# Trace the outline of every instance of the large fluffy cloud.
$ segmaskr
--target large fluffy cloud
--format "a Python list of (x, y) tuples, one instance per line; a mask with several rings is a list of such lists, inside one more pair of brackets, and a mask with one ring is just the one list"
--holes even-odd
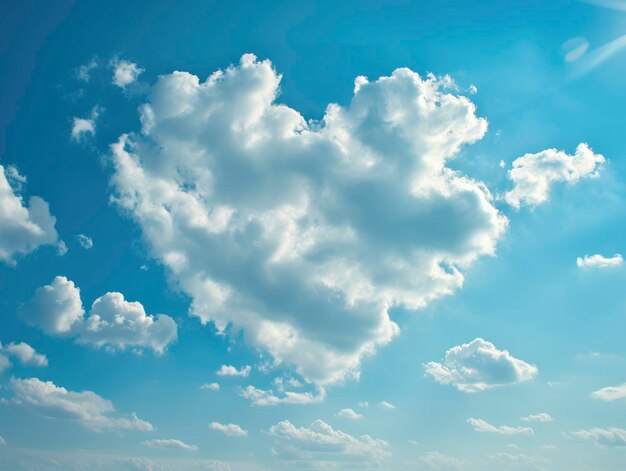
[(523, 382), (532, 379), (538, 372), (537, 367), (514, 357), (507, 350), (498, 350), (495, 345), (481, 338), (478, 338), (469, 343), (453, 347), (446, 352), (443, 363), (430, 362), (425, 365), (425, 371), (439, 383), (454, 386), (460, 391), (471, 393), (477, 392), (501, 386)]
[(599, 169), (605, 160), (602, 155), (593, 153), (587, 144), (579, 144), (574, 155), (569, 155), (565, 152), (554, 149), (549, 149), (533, 154), (526, 154), (513, 162), (513, 168), (508, 172), (508, 176), (514, 185), (513, 189), (505, 194), (505, 200), (514, 207), (518, 208), (522, 205), (535, 206), (547, 201), (549, 196), (551, 186), (556, 182), (562, 182), (574, 183), (583, 178), (597, 176)]
[(37, 289), (33, 298), (22, 307), (21, 315), (29, 324), (37, 327), (50, 335), (62, 335), (75, 337), (78, 343), (102, 347), (112, 350), (123, 350), (127, 348), (142, 349), (151, 349), (159, 355), (177, 338), (177, 327), (175, 321), (167, 315), (160, 314), (155, 317), (146, 314), (143, 306), (138, 302), (128, 302), (120, 292), (110, 292), (96, 299), (92, 305), (88, 317), (85, 317), (79, 290), (72, 281), (62, 276), (57, 276), (51, 283)]
[(25, 180), (14, 167), (4, 167), (0, 164), (0, 261), (10, 264), (15, 264), (15, 255), (22, 255), (30, 253), (42, 245), (53, 244), (57, 241), (57, 233), (55, 229), (56, 218), (50, 214), (48, 203), (38, 196), (31, 196), (26, 206), (19, 192)]
[(462, 286), (464, 270), (479, 256), (492, 254), (507, 225), (507, 219), (496, 210), (486, 186), (446, 167), (446, 162), (456, 156), (462, 146), (480, 139), (486, 131), (487, 121), (476, 116), (474, 103), (448, 89), (450, 78), (423, 77), (405, 68), (371, 82), (362, 77), (356, 79), (354, 95), (348, 107), (331, 104), (320, 122), (307, 121), (295, 110), (276, 102), (281, 78), (267, 61), (259, 61), (251, 54), (244, 55), (239, 65), (214, 73), (204, 83), (190, 73), (176, 72), (160, 77), (141, 111), (142, 133), (124, 135), (112, 146), (114, 201), (139, 223), (152, 255), (165, 265), (173, 281), (192, 298), (191, 314), (223, 331), (230, 326), (243, 330), (247, 343), (271, 354), (277, 364), (291, 365), (308, 380), (321, 385), (336, 382), (358, 372), (361, 358), (392, 339), (399, 331), (388, 312), (396, 306), (415, 309)]
[(335, 429), (321, 420), (317, 420), (309, 427), (297, 427), (287, 420), (272, 426), (269, 430), (269, 435), (277, 439), (273, 451), (276, 457), (291, 462), (294, 467), (303, 467), (334, 468), (343, 465), (349, 469), (364, 467), (371, 468), (380, 468), (380, 462), (389, 455), (387, 441), (372, 438), (368, 435), (356, 437)]
[(112, 430), (134, 430), (150, 431), (154, 428), (150, 423), (140, 419), (135, 414), (123, 415), (117, 413), (112, 403), (91, 391), (74, 392), (56, 385), (50, 381), (42, 381), (37, 378), (23, 379), (12, 378), (9, 383), (9, 388), (13, 394), (13, 401), (22, 405), (33, 408), (46, 417), (73, 420), (85, 427), (95, 431)]

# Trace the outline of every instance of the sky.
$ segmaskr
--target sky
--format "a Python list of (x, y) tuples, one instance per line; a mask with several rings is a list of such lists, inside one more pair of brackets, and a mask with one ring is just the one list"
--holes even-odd
[(626, 2), (619, 0), (360, 2), (79, 1), (25, 2), (0, 1), (0, 470), (194, 470), (247, 471), (303, 469), (616, 471), (626, 463), (626, 274), (623, 258), (626, 229), (626, 86)]

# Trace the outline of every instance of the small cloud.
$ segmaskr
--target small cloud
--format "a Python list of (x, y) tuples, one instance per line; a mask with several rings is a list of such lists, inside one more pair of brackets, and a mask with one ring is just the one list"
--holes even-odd
[(599, 154), (595, 154), (587, 144), (582, 143), (577, 146), (574, 155), (570, 155), (565, 152), (554, 149), (547, 149), (537, 153), (528, 153), (514, 160), (511, 169), (508, 173), (508, 177), (513, 183), (513, 189), (507, 192), (504, 197), (506, 202), (517, 210), (523, 205), (535, 207), (548, 201), (551, 187), (558, 182), (565, 182), (573, 185), (581, 179), (597, 177), (605, 161), (604, 157)]
[(582, 37), (574, 37), (566, 41), (561, 47), (564, 56), (565, 62), (574, 62), (580, 59), (588, 50), (590, 45), (586, 38)]
[(0, 437), (0, 445), (6, 445), (6, 443), (5, 439), (1, 436)]
[(251, 366), (247, 365), (243, 367), (239, 370), (235, 367), (230, 365), (222, 365), (216, 373), (219, 376), (231, 376), (244, 377), (248, 377), (251, 371)]
[(89, 62), (80, 66), (76, 72), (76, 77), (80, 80), (84, 82), (89, 82), (91, 76), (91, 72), (98, 67), (98, 63), (96, 59), (92, 58)]
[(506, 164), (504, 160), (500, 160), (499, 164), (498, 164), (500, 168), (504, 169), (506, 166)]
[(609, 402), (626, 398), (626, 383), (618, 386), (605, 387), (591, 393), (591, 397), (605, 401)]
[(77, 241), (78, 241), (82, 248), (88, 250), (92, 248), (94, 244), (92, 238), (91, 238), (86, 235), (81, 233), (76, 236)]
[(385, 410), (392, 410), (396, 409), (396, 406), (386, 401), (382, 401), (378, 403), (378, 405), (379, 407)]
[(425, 365), (426, 374), (431, 376), (436, 382), (446, 385), (452, 385), (460, 391), (467, 393), (474, 393), (502, 386), (515, 384), (531, 380), (538, 372), (537, 367), (512, 356), (507, 350), (499, 350), (491, 343), (481, 338), (478, 338), (469, 343), (453, 347), (447, 351), (442, 363), (430, 362)]
[(551, 422), (554, 420), (552, 416), (545, 412), (543, 413), (534, 414), (523, 417), (521, 417), (521, 420), (527, 422)]
[(478, 91), (477, 87), (473, 84), (471, 84), (468, 89), (468, 93), (472, 95), (476, 94)]
[(113, 69), (113, 74), (112, 83), (117, 86), (123, 89), (137, 80), (140, 74), (144, 72), (144, 69), (140, 68), (134, 63), (124, 60), (114, 59), (110, 62)]
[(239, 395), (250, 401), (253, 405), (262, 406), (273, 406), (281, 404), (295, 404), (302, 405), (322, 402), (325, 397), (325, 390), (319, 387), (315, 394), (310, 392), (305, 392), (283, 391), (281, 396), (276, 396), (272, 390), (263, 390), (250, 385), (248, 387), (239, 391)]
[(369, 405), (368, 401), (360, 401), (359, 403), (358, 401), (358, 406), (362, 408), (368, 408), (369, 406)]
[(197, 451), (198, 447), (194, 445), (187, 444), (180, 440), (176, 439), (154, 439), (150, 440), (143, 441), (143, 445), (149, 447), (149, 448), (162, 449), (170, 448), (183, 450), (188, 451)]
[(530, 435), (534, 434), (534, 430), (529, 427), (513, 427), (505, 425), (499, 426), (495, 426), (487, 422), (482, 419), (476, 418), (469, 418), (466, 422), (473, 427), (475, 431), (483, 433), (492, 433), (504, 435), (515, 435), (519, 434), (526, 435)]
[(230, 423), (228, 424), (222, 424), (218, 422), (213, 422), (209, 425), (209, 429), (217, 431), (222, 433), (225, 435), (235, 437), (244, 437), (248, 435), (248, 431), (242, 429), (239, 425)]
[(100, 108), (96, 106), (91, 111), (90, 117), (86, 118), (74, 117), (73, 122), (71, 133), (71, 140), (78, 142), (85, 138), (88, 135), (94, 136), (96, 132), (96, 121), (100, 113)]
[(63, 240), (59, 240), (56, 245), (57, 254), (60, 256), (62, 256), (66, 255), (68, 251), (68, 247), (67, 246)]
[(200, 389), (203, 390), (219, 391), (220, 390), (220, 386), (219, 383), (215, 382), (211, 383), (206, 383), (200, 386)]
[(605, 257), (599, 254), (587, 256), (581, 257), (583, 258), (578, 257), (576, 262), (578, 267), (582, 269), (591, 268), (607, 268), (618, 267), (623, 264), (623, 258), (621, 254), (616, 254), (611, 257)]
[(344, 408), (336, 414), (337, 417), (342, 418), (353, 420), (355, 420), (359, 419), (363, 417), (363, 415), (357, 413), (353, 410), (350, 408)]
[(626, 447), (626, 430), (615, 427), (610, 427), (605, 429), (601, 428), (593, 428), (589, 430), (581, 430), (570, 433), (571, 436), (583, 439), (592, 440), (596, 445), (604, 447)]
[(19, 343), (11, 343), (2, 349), (0, 345), (0, 351), (4, 350), (8, 354), (18, 359), (19, 362), (23, 365), (29, 366), (44, 367), (48, 367), (48, 360), (45, 355), (37, 353), (33, 347), (23, 341)]

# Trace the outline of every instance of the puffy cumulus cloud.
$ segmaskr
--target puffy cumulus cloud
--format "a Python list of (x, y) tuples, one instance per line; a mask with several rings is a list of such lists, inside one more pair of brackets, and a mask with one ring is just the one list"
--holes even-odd
[(474, 418), (467, 419), (467, 423), (471, 425), (475, 431), (479, 432), (490, 433), (494, 433), (504, 435), (515, 435), (519, 434), (526, 435), (530, 435), (534, 434), (534, 430), (530, 427), (513, 427), (505, 425), (499, 426), (495, 426), (487, 422), (482, 419)]
[(589, 255), (591, 256), (578, 257), (576, 262), (578, 267), (583, 269), (586, 268), (608, 268), (621, 266), (623, 263), (623, 258), (621, 254), (616, 254), (611, 257), (605, 257), (599, 254)]
[(468, 466), (469, 462), (466, 460), (459, 459), (439, 452), (428, 452), (419, 456), (416, 460), (407, 463), (411, 465), (416, 465), (422, 469), (442, 470), (457, 470), (462, 469)]
[(111, 61), (111, 66), (113, 69), (113, 74), (112, 83), (117, 86), (123, 89), (135, 82), (144, 70), (133, 63), (126, 60), (121, 60), (116, 58)]
[(62, 276), (57, 276), (50, 284), (37, 289), (33, 298), (22, 307), (21, 314), (27, 323), (39, 328), (48, 334), (75, 337), (78, 343), (101, 347), (114, 351), (129, 348), (138, 350), (151, 349), (157, 354), (162, 354), (168, 346), (177, 339), (177, 325), (171, 317), (160, 313), (156, 317), (146, 314), (143, 306), (138, 302), (125, 301), (123, 294), (116, 292), (110, 292), (96, 299), (92, 305), (88, 317), (85, 317), (79, 290), (72, 281)]
[(198, 447), (194, 445), (190, 445), (180, 440), (176, 439), (154, 439), (150, 440), (147, 440), (142, 443), (149, 448), (163, 449), (164, 448), (177, 449), (187, 451), (197, 451)]
[(219, 376), (231, 376), (248, 377), (251, 371), (251, 366), (247, 365), (238, 370), (237, 368), (231, 365), (222, 365), (216, 373)]
[(538, 372), (537, 367), (514, 357), (507, 350), (498, 350), (495, 345), (481, 338), (478, 338), (469, 343), (453, 347), (446, 352), (443, 363), (431, 362), (424, 365), (426, 373), (439, 383), (456, 387), (460, 392), (473, 393), (493, 388), (527, 381), (533, 378)]
[(222, 433), (225, 435), (235, 437), (244, 437), (248, 435), (248, 431), (244, 429), (238, 425), (232, 423), (224, 424), (217, 422), (213, 422), (208, 425), (209, 429), (217, 431)]
[(26, 366), (47, 367), (48, 365), (48, 360), (45, 355), (37, 353), (33, 347), (23, 341), (19, 343), (11, 343), (3, 348), (0, 344), (0, 352), (3, 351), (12, 356), (18, 359), (21, 364)]
[(583, 178), (593, 177), (597, 176), (600, 169), (605, 160), (603, 156), (592, 151), (587, 144), (582, 143), (577, 146), (575, 155), (569, 155), (565, 152), (554, 149), (548, 149), (534, 154), (530, 153), (516, 159), (513, 163), (513, 167), (508, 173), (508, 177), (513, 183), (513, 189), (505, 194), (505, 201), (517, 209), (522, 205), (536, 206), (548, 200), (551, 186), (557, 182), (563, 182), (574, 183)]
[(56, 276), (50, 284), (37, 288), (32, 299), (23, 305), (20, 311), (21, 317), (30, 325), (37, 327), (49, 335), (67, 335), (74, 329), (76, 324), (82, 324), (84, 312), (79, 289), (72, 281), (63, 276)]
[(75, 237), (81, 246), (83, 248), (87, 250), (93, 248), (93, 242), (92, 238), (84, 234), (79, 234)]
[(273, 455), (280, 459), (289, 461), (293, 467), (316, 467), (328, 469), (343, 467), (350, 469), (363, 468), (380, 468), (380, 462), (391, 454), (387, 451), (389, 445), (386, 441), (372, 438), (368, 434), (357, 438), (339, 430), (335, 430), (328, 424), (318, 419), (309, 427), (295, 427), (288, 419), (270, 427), (269, 434), (277, 440), (273, 448)]
[(250, 385), (243, 389), (239, 389), (239, 395), (250, 401), (253, 405), (262, 406), (273, 406), (281, 404), (297, 404), (302, 405), (322, 402), (326, 396), (326, 392), (324, 388), (318, 388), (316, 392), (301, 392), (280, 390), (281, 395), (277, 395), (271, 390), (263, 390)]
[(9, 388), (13, 394), (12, 401), (34, 409), (45, 417), (63, 419), (75, 421), (87, 428), (95, 431), (112, 430), (131, 430), (152, 431), (153, 427), (150, 423), (138, 418), (136, 414), (124, 415), (117, 413), (112, 403), (91, 391), (74, 392), (58, 386), (50, 381), (42, 381), (37, 378), (23, 379), (12, 378), (9, 383)]
[(605, 401), (613, 401), (626, 398), (626, 383), (618, 386), (605, 387), (591, 393), (591, 396), (596, 399), (599, 399)]
[(581, 430), (571, 433), (571, 436), (594, 441), (597, 445), (607, 447), (621, 447), (626, 446), (626, 430), (615, 427), (610, 427), (605, 429), (601, 428), (593, 428), (589, 430)]
[(190, 312), (204, 323), (213, 322), (218, 329), (242, 329), (249, 345), (269, 353), (277, 364), (292, 366), (307, 380), (324, 386), (358, 374), (361, 358), (392, 339), (400, 331), (388, 313), (393, 307), (421, 308), (434, 299), (450, 294), (462, 285), (465, 271), (479, 256), (492, 254), (509, 221), (497, 211), (485, 185), (445, 166), (465, 146), (483, 137), (488, 125), (468, 98), (449, 92), (450, 79), (423, 77), (405, 68), (373, 82), (358, 77), (352, 102), (346, 107), (330, 104), (320, 122), (307, 122), (296, 110), (275, 102), (281, 78), (269, 63), (246, 53), (239, 64), (213, 74), (204, 82), (184, 71), (161, 76), (152, 89), (149, 102), (141, 107), (142, 134), (123, 135), (112, 147), (114, 201), (141, 226), (152, 256), (164, 264), (175, 283), (192, 298)]
[(336, 414), (337, 417), (342, 418), (353, 420), (361, 419), (364, 415), (356, 413), (353, 409), (349, 408), (345, 408), (341, 410)]
[(71, 135), (71, 139), (75, 141), (80, 141), (88, 135), (94, 136), (96, 132), (96, 121), (100, 113), (99, 107), (94, 107), (91, 112), (90, 116), (88, 118), (84, 118), (74, 117), (72, 126)]
[(545, 423), (547, 422), (551, 422), (555, 419), (549, 414), (544, 412), (542, 413), (532, 414), (527, 416), (521, 417), (521, 420), (527, 422), (541, 422)]
[(26, 179), (18, 173), (14, 167), (6, 167), (0, 166), (0, 261), (11, 265), (15, 265), (15, 256), (28, 254), (43, 245), (51, 245), (57, 243), (57, 233), (55, 228), (56, 218), (50, 214), (48, 203), (38, 196), (31, 196), (28, 201), (28, 205), (25, 205), (22, 197), (19, 193)]

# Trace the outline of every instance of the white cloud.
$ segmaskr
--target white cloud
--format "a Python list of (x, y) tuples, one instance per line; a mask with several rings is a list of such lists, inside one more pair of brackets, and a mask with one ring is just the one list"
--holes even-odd
[(51, 381), (42, 381), (37, 378), (23, 379), (12, 378), (9, 383), (9, 389), (14, 393), (12, 400), (16, 403), (32, 408), (45, 417), (63, 419), (75, 421), (87, 428), (95, 431), (110, 430), (131, 430), (152, 431), (153, 427), (150, 423), (140, 419), (133, 413), (129, 415), (124, 415), (117, 413), (112, 403), (91, 391), (74, 392), (57, 386)]
[(56, 276), (50, 284), (37, 289), (32, 299), (23, 306), (20, 313), (22, 317), (29, 325), (36, 326), (49, 335), (58, 335), (69, 334), (76, 324), (80, 324), (83, 319), (84, 310), (82, 306), (79, 288), (70, 280), (63, 276)]
[(551, 186), (556, 182), (563, 182), (574, 183), (581, 179), (597, 176), (600, 169), (605, 160), (601, 154), (594, 154), (587, 144), (582, 143), (577, 146), (575, 155), (569, 155), (564, 152), (553, 149), (548, 149), (535, 154), (526, 154), (513, 162), (513, 167), (508, 173), (508, 177), (514, 184), (513, 189), (505, 194), (505, 201), (517, 209), (522, 205), (536, 206), (547, 201), (549, 196)]
[(474, 429), (475, 431), (487, 433), (494, 433), (504, 435), (515, 435), (517, 434), (530, 435), (534, 434), (534, 430), (530, 427), (512, 427), (505, 425), (499, 426), (495, 426), (481, 419), (475, 418), (470, 418), (466, 420)]
[(125, 88), (136, 81), (140, 75), (144, 70), (135, 64), (126, 60), (112, 59), (111, 65), (113, 68), (113, 74), (112, 83), (121, 88)]
[(507, 350), (498, 350), (495, 345), (481, 338), (478, 338), (469, 343), (453, 347), (446, 352), (443, 363), (431, 362), (424, 365), (427, 374), (432, 376), (439, 384), (452, 385), (462, 392), (473, 393), (493, 388), (527, 381), (533, 378), (538, 372), (537, 367), (514, 357)]
[(23, 184), (26, 180), (17, 171), (14, 167), (4, 167), (0, 164), (0, 215), (0, 261), (11, 265), (15, 264), (14, 256), (28, 254), (43, 245), (51, 245), (57, 243), (57, 233), (55, 229), (56, 218), (50, 214), (48, 203), (38, 196), (29, 197), (28, 205), (24, 205), (23, 198), (19, 193)]
[(549, 414), (544, 412), (543, 413), (533, 414), (527, 416), (521, 417), (521, 420), (527, 422), (543, 422), (541, 423), (551, 422), (555, 419)]
[(72, 126), (71, 135), (72, 140), (76, 141), (80, 141), (88, 135), (94, 136), (96, 132), (96, 121), (100, 113), (99, 107), (94, 107), (92, 110), (89, 118), (84, 118), (74, 117)]
[(206, 383), (201, 386), (200, 389), (205, 390), (207, 389), (213, 391), (218, 391), (220, 390), (220, 386), (218, 383), (214, 382), (212, 383)]
[(6, 445), (6, 443), (5, 439), (1, 436), (0, 437), (0, 445)]
[(361, 401), (358, 403), (359, 407), (364, 408), (368, 408), (369, 406), (369, 402), (367, 401)]
[(579, 268), (608, 268), (621, 266), (623, 263), (623, 258), (621, 254), (616, 254), (612, 257), (605, 257), (599, 254), (589, 256), (585, 256), (582, 258), (578, 257), (576, 263)]
[(337, 417), (342, 418), (353, 420), (361, 419), (364, 415), (356, 413), (353, 409), (349, 408), (345, 408), (341, 410), (336, 414)]
[(214, 74), (201, 84), (196, 76), (181, 71), (160, 77), (141, 112), (142, 134), (123, 135), (112, 147), (114, 202), (129, 212), (141, 227), (152, 256), (165, 265), (175, 284), (193, 299), (190, 312), (204, 323), (213, 322), (220, 331), (243, 329), (248, 344), (270, 354), (276, 363), (293, 367), (306, 380), (323, 386), (358, 374), (361, 359), (396, 336), (400, 328), (390, 319), (389, 309), (400, 306), (410, 309), (422, 308), (432, 300), (452, 293), (463, 284), (463, 272), (480, 256), (492, 254), (509, 221), (494, 208), (491, 195), (483, 184), (445, 167), (463, 145), (478, 141), (486, 132), (487, 121), (476, 116), (474, 103), (445, 89), (450, 80), (425, 77), (403, 68), (372, 82), (358, 77), (350, 106), (329, 105), (321, 123), (307, 122), (296, 110), (274, 102), (281, 78), (267, 61), (259, 61), (247, 53), (238, 65)]
[(230, 423), (228, 424), (222, 424), (218, 422), (213, 422), (209, 424), (209, 429), (217, 431), (222, 433), (225, 435), (235, 437), (244, 437), (248, 435), (248, 431), (242, 429), (239, 425)]
[(350, 468), (368, 467), (379, 468), (381, 461), (390, 455), (387, 450), (389, 445), (386, 441), (372, 438), (368, 434), (357, 438), (339, 430), (335, 430), (328, 424), (318, 419), (309, 427), (297, 427), (287, 420), (285, 420), (269, 428), (269, 434), (277, 440), (273, 449), (275, 457), (292, 462), (295, 467), (309, 467), (332, 468), (336, 462), (350, 462)]
[(98, 61), (94, 58), (87, 63), (80, 66), (77, 71), (77, 78), (82, 81), (89, 82), (91, 76), (91, 72), (98, 67)]
[(386, 410), (393, 410), (397, 408), (392, 404), (386, 401), (382, 401), (378, 403), (378, 405), (379, 407)]
[(236, 367), (229, 365), (222, 365), (216, 373), (219, 376), (229, 376), (248, 377), (251, 371), (251, 366), (247, 365), (238, 370)]
[(584, 439), (593, 440), (597, 445), (607, 447), (621, 447), (626, 446), (626, 430), (615, 427), (610, 427), (605, 429), (601, 428), (593, 428), (589, 430), (581, 430), (571, 433), (572, 436)]
[(194, 445), (190, 445), (180, 440), (176, 439), (154, 439), (150, 440), (147, 440), (142, 443), (149, 448), (161, 449), (166, 448), (171, 448), (178, 449), (186, 451), (197, 451), (198, 447)]
[(247, 388), (239, 390), (239, 394), (250, 401), (253, 405), (262, 406), (273, 406), (281, 404), (297, 404), (301, 405), (318, 403), (324, 400), (326, 394), (324, 388), (318, 388), (317, 393), (306, 392), (282, 391), (282, 395), (277, 397), (272, 390), (263, 390), (249, 385)]
[(437, 452), (426, 452), (418, 457), (415, 461), (409, 462), (409, 464), (419, 465), (422, 468), (437, 470), (456, 470), (465, 468), (470, 463), (466, 460), (463, 460), (444, 454)]
[(606, 387), (600, 389), (591, 393), (591, 396), (596, 399), (599, 399), (605, 401), (613, 401), (626, 398), (626, 383), (618, 386)]
[(91, 249), (94, 246), (92, 238), (89, 237), (84, 234), (77, 234), (76, 238), (81, 246), (83, 248), (87, 250)]
[(18, 343), (10, 343), (3, 349), (0, 344), (0, 351), (4, 350), (6, 353), (15, 357), (24, 365), (40, 367), (44, 367), (48, 366), (48, 360), (45, 355), (37, 353), (33, 347), (26, 343), (22, 342)]
[(39, 328), (49, 335), (62, 335), (74, 337), (78, 343), (101, 347), (114, 351), (129, 348), (140, 350), (146, 348), (152, 349), (157, 354), (162, 354), (169, 345), (177, 339), (177, 325), (171, 317), (161, 314), (156, 316), (146, 315), (144, 308), (139, 302), (127, 302), (122, 294), (117, 292), (109, 292), (94, 301), (91, 307), (89, 316), (85, 318), (79, 290), (73, 282), (62, 276), (57, 276), (50, 284), (37, 289), (33, 298), (22, 307), (21, 314), (26, 322)]

